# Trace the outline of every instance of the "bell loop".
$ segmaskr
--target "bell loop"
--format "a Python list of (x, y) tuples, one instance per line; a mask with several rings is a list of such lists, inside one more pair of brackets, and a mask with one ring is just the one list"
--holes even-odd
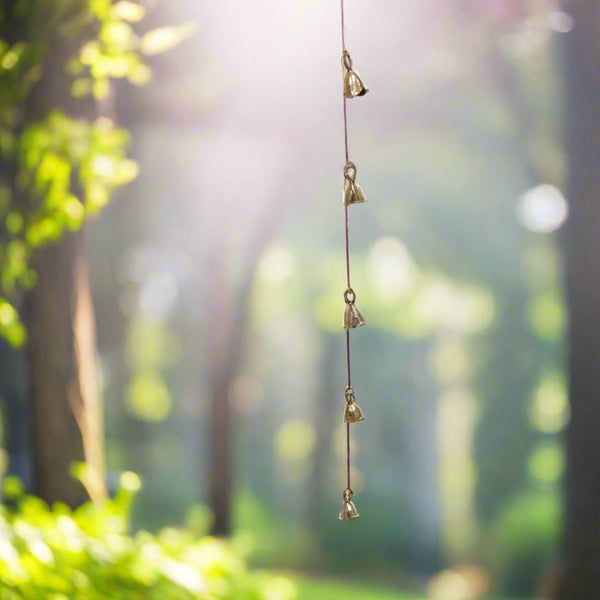
[(353, 490), (350, 488), (346, 488), (343, 493), (343, 498), (344, 502), (350, 502), (353, 496)]
[(356, 166), (350, 161), (348, 161), (344, 168), (344, 178), (348, 181), (352, 183), (354, 183), (356, 179), (357, 171)]
[(348, 304), (354, 304), (354, 303), (356, 299), (356, 295), (353, 289), (352, 288), (348, 288), (344, 293), (344, 299), (347, 305)]
[(352, 60), (348, 51), (344, 49), (342, 57), (342, 63), (345, 69), (349, 71), (352, 69)]

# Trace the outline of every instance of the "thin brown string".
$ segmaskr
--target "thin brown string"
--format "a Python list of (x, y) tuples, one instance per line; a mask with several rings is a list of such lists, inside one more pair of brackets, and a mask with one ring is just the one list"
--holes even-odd
[(350, 477), (351, 473), (350, 458), (350, 423), (346, 423), (346, 427), (347, 457), (347, 488), (351, 490), (351, 481)]
[[(348, 141), (347, 118), (347, 100), (344, 93), (343, 96), (343, 104), (344, 126), (345, 157), (346, 165), (349, 161), (349, 148)], [(341, 0), (341, 26), (342, 48), (342, 56), (346, 49), (345, 44), (345, 28), (344, 5), (344, 0)]]
[(340, 7), (341, 5), (341, 28), (342, 46), (342, 50), (345, 50), (345, 32), (344, 11), (344, 0), (341, 0)]
[[(350, 272), (349, 233), (349, 214), (347, 205), (345, 205), (345, 240), (346, 262), (347, 289), (351, 289)], [(345, 167), (349, 162), (348, 122), (347, 115), (347, 99), (343, 92), (343, 111), (344, 133), (345, 159)], [(346, 423), (346, 442), (347, 458), (346, 462), (347, 470), (347, 488), (351, 489), (351, 457), (350, 434), (350, 423)], [(347, 386), (351, 388), (351, 371), (350, 348), (350, 331), (346, 328), (346, 352), (347, 374)], [(340, 0), (341, 16), (342, 57), (346, 49), (345, 44), (345, 29), (344, 6), (344, 0)]]
[(345, 205), (345, 245), (346, 263), (347, 285), (347, 289), (351, 289), (350, 272), (350, 265), (349, 242), (349, 216), (348, 207), (349, 206)]
[(343, 96), (343, 104), (344, 126), (344, 135), (345, 151), (345, 155), (346, 165), (349, 161), (349, 145), (348, 141), (347, 120), (347, 100), (344, 94)]
[(346, 329), (346, 345), (347, 379), (347, 387), (351, 387), (351, 371), (350, 362), (351, 364), (350, 357), (350, 333), (349, 329)]

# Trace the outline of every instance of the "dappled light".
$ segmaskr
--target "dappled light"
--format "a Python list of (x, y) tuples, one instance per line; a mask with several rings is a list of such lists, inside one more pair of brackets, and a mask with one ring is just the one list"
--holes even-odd
[(528, 467), (531, 476), (539, 482), (545, 484), (554, 484), (558, 483), (563, 475), (564, 463), (562, 448), (555, 442), (544, 442), (534, 448), (529, 460)]
[(406, 298), (414, 291), (420, 274), (414, 261), (400, 239), (389, 236), (381, 238), (374, 243), (369, 250), (368, 259), (366, 270), (373, 282), (374, 292), (380, 301), (385, 302), (392, 306)]
[[(600, 104), (593, 82), (600, 67), (598, 14), (592, 1), (343, 0), (344, 38), (361, 75), (340, 46), (340, 4), (315, 0), (218, 2), (111, 0), (9, 1), (0, 8), (0, 480), (0, 598), (8, 600), (155, 600), (594, 600), (594, 594), (556, 592), (555, 577), (578, 590), (572, 562), (587, 564), (579, 539), (596, 513), (595, 445), (596, 405), (598, 273), (600, 138), (591, 108)], [(352, 331), (351, 359), (346, 359), (345, 328)]]
[(547, 19), (548, 19), (548, 23), (553, 30), (562, 33), (567, 33), (572, 30), (574, 25), (574, 21), (573, 17), (566, 12), (558, 10), (549, 13)]
[(489, 591), (490, 581), (489, 574), (484, 570), (480, 568), (471, 566), (462, 568), (443, 571), (432, 578), (427, 587), (428, 595), (431, 600), (477, 600), (485, 595)]
[(138, 371), (133, 377), (127, 391), (126, 402), (126, 406), (131, 415), (136, 418), (151, 421), (162, 421), (168, 416), (171, 409), (171, 400), (168, 391), (162, 378), (158, 372), (149, 370), (144, 371)]
[(530, 407), (530, 417), (532, 425), (541, 431), (548, 434), (553, 434), (558, 433), (564, 429), (568, 423), (569, 419), (570, 411), (564, 377), (561, 372), (552, 372), (543, 376), (539, 383), (531, 402)]
[(566, 325), (566, 317), (564, 304), (564, 300), (558, 291), (554, 289), (539, 293), (533, 296), (528, 303), (527, 308), (527, 313), (532, 330), (541, 338), (549, 341), (561, 339), (564, 333)]
[(258, 265), (258, 276), (272, 284), (276, 284), (284, 282), (292, 276), (295, 266), (295, 259), (292, 249), (274, 245), (266, 249)]
[(517, 209), (517, 213), (519, 221), (523, 226), (537, 233), (547, 233), (555, 230), (562, 226), (568, 215), (568, 208), (567, 203), (562, 193), (555, 186), (544, 184), (531, 189), (524, 194), (519, 201)]

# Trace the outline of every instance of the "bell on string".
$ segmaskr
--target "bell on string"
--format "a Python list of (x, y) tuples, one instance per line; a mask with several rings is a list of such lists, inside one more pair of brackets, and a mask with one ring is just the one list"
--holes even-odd
[(352, 500), (353, 493), (351, 489), (347, 488), (343, 494), (343, 502), (341, 510), (339, 514), (339, 520), (348, 520), (355, 519), (359, 517), (356, 507)]
[(366, 198), (364, 193), (361, 188), (357, 183), (346, 180), (344, 192), (344, 205), (348, 206), (349, 205), (358, 203), (362, 203), (366, 202)]
[(366, 202), (366, 198), (364, 193), (360, 187), (356, 182), (356, 172), (357, 174), (356, 166), (351, 162), (349, 160), (344, 168), (345, 188), (344, 186), (343, 203), (347, 206), (353, 204)]
[(364, 420), (364, 416), (358, 404), (355, 403), (351, 404), (347, 404), (345, 408), (344, 415), (344, 423), (353, 423), (358, 422)]
[(343, 326), (344, 329), (349, 329), (356, 328), (365, 324), (366, 322), (363, 316), (357, 307), (352, 302), (346, 305), (344, 313)]
[(365, 324), (365, 320), (359, 309), (355, 306), (356, 294), (350, 287), (344, 293), (344, 299), (346, 303), (343, 320), (343, 329), (349, 329), (356, 328)]
[(346, 98), (351, 99), (360, 96), (364, 96), (369, 91), (366, 87), (359, 74), (353, 70), (344, 72), (344, 94)]
[(362, 410), (355, 401), (355, 395), (354, 391), (351, 387), (347, 387), (345, 393), (346, 404), (344, 414), (344, 423), (353, 423), (358, 422), (364, 420), (364, 416)]
[(344, 50), (342, 58), (342, 62), (345, 69), (344, 76), (344, 96), (349, 99), (359, 96), (363, 96), (369, 91), (366, 87), (360, 76), (352, 67), (352, 61), (347, 50)]

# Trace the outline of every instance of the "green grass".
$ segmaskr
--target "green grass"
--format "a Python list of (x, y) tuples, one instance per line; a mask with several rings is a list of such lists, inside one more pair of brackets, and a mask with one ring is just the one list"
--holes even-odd
[[(360, 583), (343, 581), (332, 579), (313, 579), (302, 576), (292, 576), (298, 588), (298, 595), (297, 600), (427, 600), (426, 596), (405, 593), (398, 590)], [(488, 600), (502, 600), (489, 598)]]
[(360, 584), (353, 582), (345, 583), (337, 580), (298, 578), (295, 581), (298, 586), (298, 600), (426, 600), (423, 596), (408, 595), (401, 592), (365, 584)]

